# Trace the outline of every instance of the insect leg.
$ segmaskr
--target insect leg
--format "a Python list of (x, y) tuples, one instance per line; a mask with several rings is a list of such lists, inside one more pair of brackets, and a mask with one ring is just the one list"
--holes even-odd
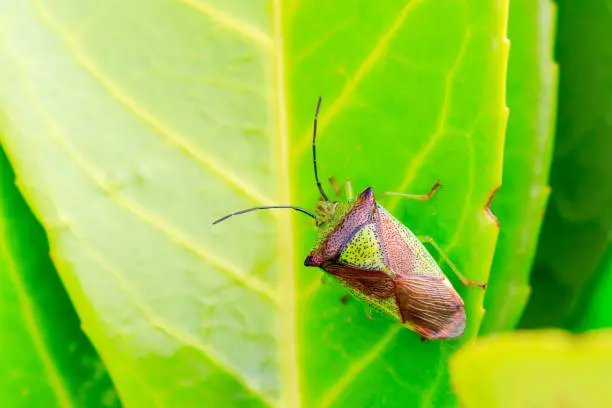
[[(333, 176), (328, 179), (330, 184), (336, 195), (336, 196), (340, 198), (342, 193), (342, 187), (340, 187)], [(347, 200), (350, 200), (354, 198), (354, 194), (353, 192), (352, 185), (348, 179), (345, 183), (344, 190)]]
[(348, 294), (343, 295), (341, 299), (340, 300), (342, 304), (346, 304), (350, 297), (351, 296), (347, 293)]
[(395, 195), (406, 198), (424, 201), (429, 201), (429, 199), (433, 196), (437, 189), (441, 187), (442, 185), (438, 182), (440, 181), (436, 181), (435, 183), (427, 194), (411, 194), (392, 192), (385, 192), (384, 195)]
[(338, 184), (333, 176), (332, 176), (328, 179), (336, 196), (340, 198), (342, 190), (342, 189)]
[(351, 182), (347, 180), (345, 183), (345, 191), (347, 200), (351, 201), (354, 197), (354, 195)]
[(478, 286), (485, 290), (486, 284), (487, 283), (483, 283), (471, 281), (464, 276), (450, 259), (446, 253), (437, 243), (432, 237), (428, 236), (420, 236), (418, 237), (422, 242), (431, 244), (436, 250), (452, 270), (455, 274), (461, 281), (464, 285), (469, 286)]

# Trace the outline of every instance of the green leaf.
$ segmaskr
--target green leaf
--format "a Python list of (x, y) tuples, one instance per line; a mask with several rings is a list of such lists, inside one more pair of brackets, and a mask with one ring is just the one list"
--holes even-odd
[(608, 407), (612, 396), (612, 392), (609, 386), (610, 370), (612, 363), (612, 330), (595, 331), (579, 336), (556, 330), (549, 331), (526, 331), (481, 338), (474, 344), (455, 354), (450, 361), (453, 383), (461, 399), (467, 408), (562, 407), (567, 408), (578, 407)]
[(515, 0), (510, 3), (509, 36), (511, 43), (507, 83), (508, 94), (507, 99), (510, 111), (504, 155), (503, 184), (492, 205), (492, 210), (498, 217), (501, 227), (485, 301), (486, 312), (481, 333), (488, 333), (510, 330), (518, 323), (530, 293), (529, 278), (540, 228), (549, 193), (548, 174), (551, 157), (556, 103), (557, 67), (552, 60), (555, 8), (551, 0)]
[(3, 353), (0, 362), (0, 398), (6, 406), (18, 408), (39, 406), (64, 408), (73, 406), (110, 407), (119, 405), (117, 396), (99, 357), (79, 327), (79, 321), (63, 287), (49, 259), (46, 238), (41, 227), (35, 220), (13, 182), (13, 173), (3, 151), (0, 151), (0, 254), (0, 335)]
[(612, 310), (612, 246), (610, 246), (596, 274), (599, 278), (596, 282), (594, 287), (590, 291), (591, 295), (585, 303), (584, 308), (575, 327), (578, 331), (582, 331), (607, 327), (612, 327), (612, 315), (609, 310)]
[[(612, 37), (612, 8), (604, 1), (585, 2), (580, 0), (560, 0), (556, 55), (561, 73), (559, 85), (559, 110), (551, 179), (552, 194), (543, 227), (532, 281), (533, 293), (521, 324), (525, 328), (549, 326), (571, 327), (581, 314), (582, 310), (598, 277), (595, 273), (610, 242), (609, 232), (612, 227), (612, 168), (609, 164), (612, 153), (612, 122), (609, 118), (612, 113), (612, 72), (609, 67), (612, 51), (608, 39)], [(556, 307), (550, 307), (552, 301)]]
[[(420, 343), (418, 335), (381, 316), (368, 320), (360, 302), (340, 303), (343, 292), (336, 283), (321, 284), (321, 271), (301, 266), (315, 236), (311, 221), (287, 211), (258, 212), (237, 217), (213, 227), (210, 222), (225, 213), (255, 205), (292, 204), (313, 208), (317, 195), (312, 173), (310, 142), (316, 97), (324, 95), (320, 126), (320, 175), (350, 180), (357, 190), (373, 185), (382, 203), (418, 233), (432, 235), (471, 280), (487, 281), (498, 229), (485, 208), (500, 180), (506, 114), (504, 96), (507, 55), (506, 1), (381, 1), (370, 4), (255, 2), (149, 1), (146, 5), (113, 1), (44, 0), (29, 4), (13, 3), (0, 6), (3, 41), (0, 56), (0, 103), (8, 118), (1, 129), (26, 195), (48, 232), (53, 257), (88, 333), (105, 361), (125, 406), (210, 406), (217, 404), (240, 406), (454, 406), (457, 402), (450, 388), (446, 361), (451, 352), (477, 334), (482, 316), (483, 290), (456, 286), (466, 303), (469, 324), (461, 341)], [(428, 203), (382, 197), (383, 191), (425, 193), (438, 178), (445, 187)]]

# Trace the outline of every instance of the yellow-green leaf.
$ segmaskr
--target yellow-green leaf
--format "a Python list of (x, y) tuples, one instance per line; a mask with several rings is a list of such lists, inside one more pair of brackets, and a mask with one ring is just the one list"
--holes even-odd
[(550, 331), (526, 331), (480, 338), (477, 342), (456, 353), (451, 359), (450, 364), (453, 383), (466, 408), (500, 408), (531, 407), (546, 408), (561, 407), (565, 408), (600, 407), (608, 407), (612, 398), (612, 390), (609, 385), (609, 379), (612, 372), (612, 330), (593, 331), (583, 335), (574, 335), (558, 330)]

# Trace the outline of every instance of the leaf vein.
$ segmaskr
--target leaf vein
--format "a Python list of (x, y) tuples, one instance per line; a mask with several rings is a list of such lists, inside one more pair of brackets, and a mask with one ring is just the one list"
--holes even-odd
[[(407, 17), (410, 13), (422, 0), (409, 0), (396, 18), (378, 39), (374, 47), (364, 60), (357, 70), (347, 81), (339, 96), (333, 102), (327, 110), (325, 116), (320, 119), (318, 125), (321, 132), (343, 108), (346, 104), (348, 99), (377, 62), (379, 62), (384, 55), (388, 44), (395, 36), (397, 32), (403, 25)], [(311, 143), (311, 136), (309, 132), (301, 138), (300, 145), (295, 154), (301, 154)]]
[[(24, 81), (23, 84), (28, 98), (44, 122), (50, 129), (49, 136), (86, 176), (97, 187), (119, 206), (126, 210), (137, 218), (158, 230), (171, 240), (243, 285), (248, 288), (264, 296), (275, 304), (279, 304), (277, 292), (266, 283), (243, 272), (236, 266), (227, 261), (217, 257), (199, 245), (196, 240), (182, 232), (161, 216), (147, 209), (141, 204), (119, 193), (104, 179), (103, 172), (87, 163), (88, 162), (63, 134), (53, 118), (42, 108), (29, 83)], [(22, 65), (16, 56), (12, 55), (13, 59), (20, 69)], [(24, 68), (19, 71), (24, 72)]]
[[(288, 214), (284, 214), (278, 225), (279, 261), (281, 273), (281, 284), (283, 299), (283, 304), (280, 310), (280, 319), (283, 329), (280, 347), (281, 374), (283, 378), (283, 390), (281, 394), (282, 406), (288, 408), (299, 408), (301, 404), (301, 398), (298, 365), (296, 315), (296, 291), (295, 276), (297, 272), (294, 262), (294, 242), (291, 228), (292, 222)], [(273, 31), (275, 47), (271, 66), (275, 68), (276, 82), (276, 130), (278, 141), (278, 150), (279, 176), (277, 180), (278, 184), (279, 202), (291, 202), (290, 179), (289, 140), (285, 68), (282, 17), (282, 0), (274, 0), (272, 5), (273, 9)]]
[(254, 202), (266, 205), (274, 205), (274, 201), (262, 194), (255, 188), (244, 181), (232, 171), (228, 170), (219, 164), (190, 141), (184, 138), (175, 130), (140, 105), (98, 67), (86, 54), (72, 35), (60, 25), (48, 11), (36, 2), (36, 10), (40, 19), (64, 44), (68, 52), (79, 66), (101, 85), (109, 94), (114, 99), (129, 112), (146, 124), (167, 143), (171, 146), (197, 162), (203, 168), (212, 172), (221, 180)]
[(402, 325), (395, 323), (390, 328), (385, 335), (381, 338), (379, 342), (373, 346), (370, 352), (363, 356), (358, 360), (350, 365), (344, 373), (333, 386), (331, 386), (321, 400), (318, 408), (325, 408), (329, 407), (354, 379), (375, 359), (382, 353), (387, 346), (395, 337), (403, 327)]
[[(437, 122), (436, 129), (433, 136), (429, 139), (425, 147), (420, 150), (414, 159), (410, 161), (410, 165), (406, 171), (406, 175), (399, 187), (392, 191), (402, 192), (406, 190), (409, 185), (413, 182), (420, 167), (424, 161), (437, 145), (444, 134), (444, 127), (446, 123), (449, 111), (450, 98), (452, 93), (452, 86), (455, 75), (465, 56), (471, 37), (471, 30), (468, 28), (460, 46), (457, 57), (452, 67), (449, 71), (445, 78), (445, 91), (443, 99), (442, 109)], [(391, 209), (395, 207), (400, 199), (396, 196), (391, 199), (387, 208)]]
[(229, 364), (224, 361), (214, 349), (201, 342), (197, 337), (170, 324), (156, 314), (140, 297), (125, 278), (120, 269), (107, 260), (104, 256), (90, 245), (87, 244), (87, 240), (80, 236), (71, 228), (72, 233), (86, 251), (90, 255), (92, 260), (100, 265), (100, 267), (110, 273), (117, 282), (120, 288), (133, 303), (137, 309), (151, 324), (151, 326), (156, 328), (181, 343), (192, 347), (197, 350), (206, 358), (223, 371), (232, 376), (247, 390), (263, 402), (270, 406), (276, 405), (263, 394), (242, 374)]
[(203, 2), (199, 2), (194, 0), (174, 0), (195, 10), (199, 13), (204, 15), (214, 22), (256, 43), (268, 48), (272, 47), (272, 39), (265, 33), (253, 26), (237, 19), (224, 11), (219, 10), (210, 5)]
[(473, 141), (470, 134), (466, 134), (465, 137), (469, 147), (466, 151), (468, 154), (468, 167), (469, 171), (468, 184), (460, 216), (452, 238), (444, 251), (448, 254), (453, 247), (457, 244), (457, 240), (463, 230), (468, 214), (468, 210), (472, 201), (472, 197), (474, 192), (475, 182), (475, 174), (474, 151)]

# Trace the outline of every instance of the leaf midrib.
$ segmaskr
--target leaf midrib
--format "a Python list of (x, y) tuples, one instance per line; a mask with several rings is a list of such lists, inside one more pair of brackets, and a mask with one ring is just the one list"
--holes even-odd
[[(278, 254), (279, 258), (282, 305), (279, 310), (282, 329), (279, 348), (280, 353), (279, 360), (281, 379), (281, 385), (280, 406), (290, 408), (300, 408), (301, 400), (297, 356), (295, 272), (297, 273), (294, 263), (294, 242), (290, 214), (286, 211), (279, 219), (278, 229), (279, 249)], [(287, 119), (287, 85), (285, 75), (285, 65), (281, 0), (273, 0), (273, 36), (274, 50), (272, 54), (276, 92), (274, 100), (275, 105), (276, 131), (279, 146), (277, 151), (279, 168), (277, 189), (280, 203), (291, 203), (289, 152), (289, 139)]]

